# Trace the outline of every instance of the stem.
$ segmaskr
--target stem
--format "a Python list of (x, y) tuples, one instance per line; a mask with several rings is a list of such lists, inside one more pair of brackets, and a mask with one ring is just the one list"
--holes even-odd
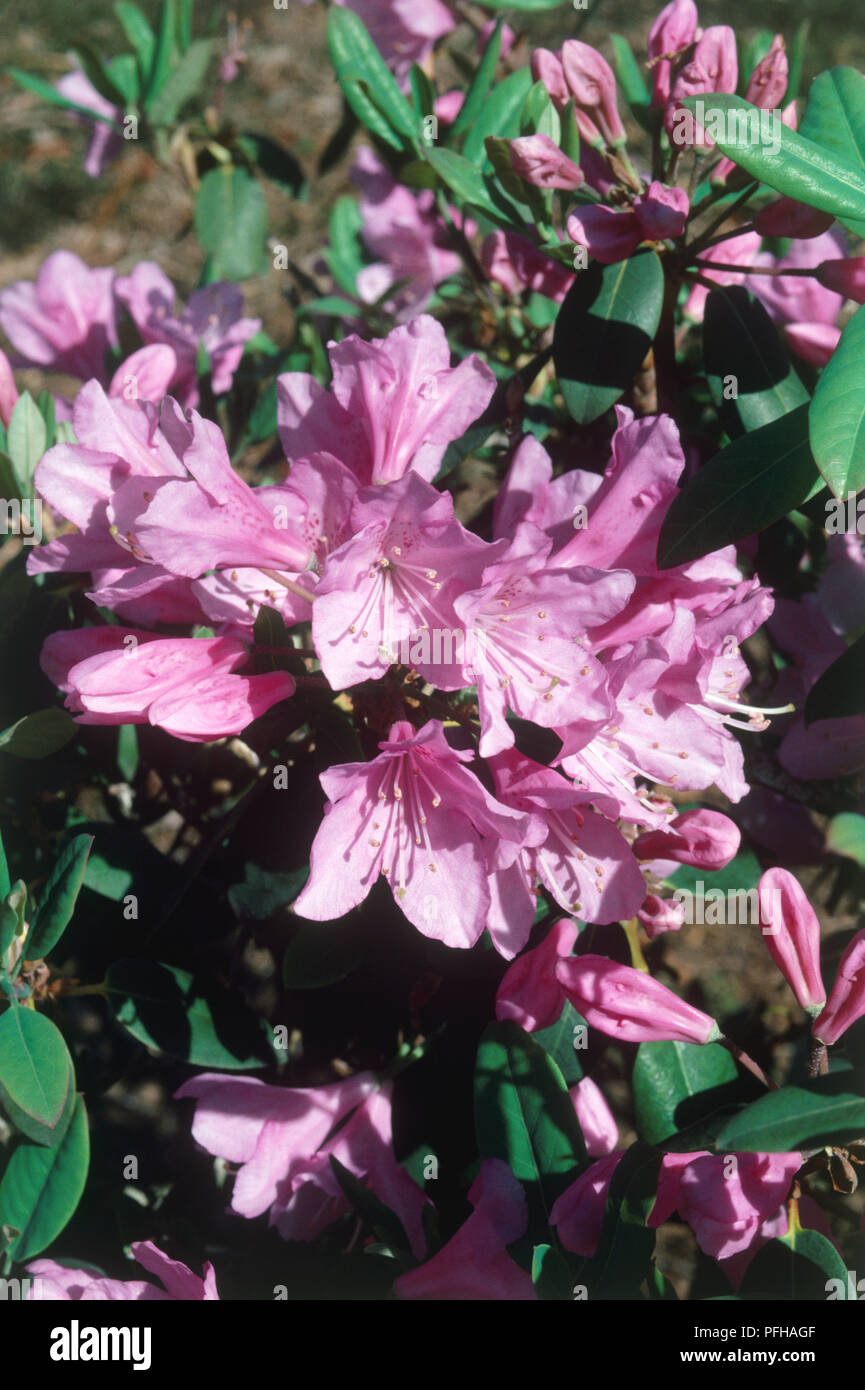
[[(722, 211), (698, 237), (690, 243), (688, 250), (700, 249), (709, 243), (716, 232), (742, 205), (748, 201), (757, 187), (757, 183), (752, 183), (726, 208)], [(725, 240), (731, 236), (739, 235), (744, 231), (753, 229), (753, 223), (748, 223), (730, 233), (723, 234)], [(699, 211), (705, 210), (710, 200), (706, 199), (704, 203), (699, 205)]]
[(661, 319), (654, 345), (654, 358), (658, 413), (675, 416), (677, 403), (675, 337), (675, 322), (678, 293), (678, 277), (667, 267), (665, 273), (665, 288)]
[(828, 1073), (828, 1051), (826, 1045), (816, 1038), (811, 1036), (808, 1066), (808, 1078), (810, 1079)]
[(623, 929), (627, 938), (631, 956), (632, 967), (648, 974), (649, 967), (645, 959), (639, 937), (638, 919), (635, 917), (626, 922), (622, 923)]
[(755, 1076), (770, 1090), (778, 1089), (777, 1085), (766, 1073), (753, 1058), (728, 1037), (722, 1037), (716, 1040), (729, 1051), (737, 1061)]
[(741, 274), (802, 277), (816, 277), (817, 271), (816, 267), (811, 269), (796, 268), (786, 269), (741, 265), (702, 260), (700, 264), (703, 269), (730, 271)]
[(278, 584), (311, 604), (314, 599), (314, 594), (310, 591), (272, 570), (259, 567), (261, 573)]
[(63, 997), (65, 998), (86, 996), (89, 995), (98, 995), (103, 996), (107, 995), (107, 986), (104, 980), (101, 984), (78, 986), (64, 992)]

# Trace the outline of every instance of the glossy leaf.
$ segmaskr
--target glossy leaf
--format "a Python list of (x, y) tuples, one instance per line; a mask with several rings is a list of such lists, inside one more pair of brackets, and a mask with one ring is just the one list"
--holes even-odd
[(661, 527), (657, 559), (661, 569), (679, 566), (738, 541), (771, 525), (808, 498), (819, 478), (808, 440), (808, 405), (802, 405), (784, 416), (733, 441), (699, 470), (673, 501)]
[(661, 1151), (639, 1141), (628, 1149), (618, 1163), (610, 1184), (601, 1236), (595, 1254), (576, 1271), (575, 1280), (588, 1286), (589, 1302), (599, 1299), (634, 1299), (639, 1297), (642, 1283), (651, 1273), (651, 1261), (655, 1243), (655, 1231), (646, 1225), (655, 1202), (662, 1155)]
[(800, 126), (800, 134), (854, 165), (865, 168), (865, 77), (853, 67), (837, 66), (818, 75), (809, 89), (805, 114)]
[[(769, 423), (808, 401), (810, 396), (792, 365), (784, 343), (763, 304), (743, 287), (733, 286), (713, 290), (707, 297), (703, 327), (704, 362), (711, 394), (725, 431), (733, 438)], [(734, 387), (736, 395), (731, 400), (727, 398)]]
[(13, 1152), (0, 1182), (0, 1225), (16, 1227), (20, 1234), (9, 1243), (8, 1252), (18, 1262), (29, 1260), (46, 1248), (60, 1233), (74, 1214), (85, 1186), (89, 1164), (89, 1138), (87, 1120), (83, 1099), (78, 1095), (63, 1141), (54, 1149), (27, 1143), (20, 1144)]
[(53, 868), (39, 898), (25, 949), (27, 959), (40, 960), (49, 953), (60, 938), (71, 920), (78, 895), (83, 884), (88, 857), (95, 838), (89, 835), (78, 835), (68, 844)]
[(586, 1029), (584, 1021), (570, 1001), (566, 1000), (559, 1020), (548, 1028), (531, 1033), (534, 1041), (539, 1044), (558, 1066), (566, 1083), (570, 1087), (578, 1083), (584, 1074), (580, 1059), (581, 1051), (575, 1047), (575, 1043), (581, 1035), (585, 1039), (586, 1033), (578, 1034), (576, 1030), (580, 1028)]
[(408, 103), (362, 21), (351, 9), (333, 6), (328, 15), (327, 38), (331, 58), (337, 78), (346, 98), (360, 120), (373, 133), (400, 150), (407, 143), (416, 146), (420, 133), (418, 123)]
[(664, 279), (659, 257), (648, 248), (623, 261), (605, 267), (593, 262), (587, 270), (579, 272), (562, 305), (555, 325), (553, 353), (559, 384), (570, 414), (579, 424), (590, 424), (615, 403), (629, 386), (650, 349), (660, 320), (664, 291)]
[(480, 112), (493, 82), (501, 48), (503, 20), (499, 20), (488, 40), (479, 64), (451, 130), (451, 135), (457, 136), (463, 133), (472, 123)]
[(487, 137), (514, 138), (519, 134), (519, 122), (520, 112), (527, 93), (533, 84), (530, 70), (525, 66), (495, 85), (476, 120), (467, 134), (462, 152), (465, 159), (476, 165), (485, 164), (484, 143)]
[(837, 498), (845, 498), (849, 492), (858, 492), (865, 487), (865, 378), (861, 369), (865, 352), (865, 305), (854, 314), (844, 329), (840, 341), (818, 382), (810, 410), (810, 435), (813, 452), (821, 474)]
[(22, 1005), (10, 1005), (0, 1017), (0, 1099), (11, 1104), (36, 1127), (40, 1142), (44, 1142), (57, 1127), (62, 1117), (73, 1080), (72, 1062), (63, 1038), (56, 1026), (44, 1015)]
[(66, 744), (78, 730), (78, 726), (69, 714), (63, 710), (53, 708), (35, 712), (24, 717), (0, 733), (0, 751), (23, 758), (42, 758), (50, 755)]
[(718, 1133), (717, 1146), (719, 1152), (786, 1152), (844, 1142), (865, 1135), (865, 1098), (852, 1090), (853, 1074), (848, 1070), (842, 1070), (799, 1085), (788, 1085), (763, 1095), (730, 1119)]
[(738, 1081), (738, 1069), (730, 1053), (716, 1043), (705, 1046), (680, 1042), (643, 1042), (638, 1050), (632, 1078), (636, 1124), (640, 1137), (648, 1143), (659, 1144), (687, 1126), (696, 1123), (727, 1102)]
[(835, 1297), (845, 1300), (849, 1297), (849, 1284), (845, 1262), (834, 1244), (819, 1232), (794, 1224), (784, 1236), (772, 1240), (761, 1248), (748, 1266), (740, 1291), (741, 1297), (746, 1300), (823, 1301), (831, 1291), (829, 1282), (835, 1279)]

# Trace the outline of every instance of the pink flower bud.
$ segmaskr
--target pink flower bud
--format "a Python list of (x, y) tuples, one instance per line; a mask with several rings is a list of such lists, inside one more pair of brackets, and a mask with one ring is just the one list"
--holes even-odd
[(543, 83), (553, 103), (559, 112), (563, 110), (571, 98), (560, 58), (548, 49), (540, 48), (533, 51), (530, 64), (533, 79)]
[(662, 107), (669, 98), (674, 59), (685, 51), (695, 40), (699, 15), (694, 0), (672, 0), (656, 18), (649, 33), (648, 50), (653, 69), (653, 86), (652, 107)]
[(555, 975), (555, 968), (558, 960), (569, 956), (578, 935), (578, 925), (572, 918), (563, 918), (554, 924), (540, 945), (519, 956), (507, 970), (499, 986), (496, 997), (496, 1017), (498, 1021), (513, 1020), (529, 1033), (552, 1025), (559, 1019), (564, 1005), (563, 990)]
[(519, 176), (536, 187), (572, 190), (576, 188), (586, 180), (581, 168), (566, 156), (549, 136), (538, 134), (532, 136), (520, 137), (511, 142), (509, 150), (511, 165)]
[(834, 218), (832, 214), (822, 212), (788, 197), (783, 197), (768, 205), (754, 217), (754, 228), (764, 237), (791, 238), (805, 240), (812, 239), (826, 232), (832, 225)]
[(589, 1025), (621, 1041), (635, 1042), (668, 1040), (707, 1044), (721, 1036), (718, 1026), (712, 1018), (687, 1003), (646, 973), (597, 955), (587, 955), (558, 961), (556, 976), (567, 997)]
[(851, 258), (835, 259), (823, 262), (817, 268), (816, 276), (820, 284), (860, 304), (865, 303), (865, 256)]
[(436, 96), (433, 107), (434, 113), (441, 124), (450, 125), (454, 123), (464, 103), (465, 93), (457, 88)]
[(732, 28), (726, 25), (710, 26), (704, 30), (695, 47), (694, 61), (702, 67), (708, 78), (710, 85), (702, 90), (720, 93), (735, 93), (738, 79), (738, 60), (735, 34)]
[(634, 199), (634, 210), (646, 238), (653, 240), (663, 240), (680, 236), (684, 230), (690, 207), (690, 201), (685, 190), (678, 187), (669, 187), (658, 181), (652, 181), (647, 192)]
[(786, 325), (784, 331), (785, 338), (790, 349), (804, 360), (815, 366), (821, 367), (826, 365), (836, 349), (841, 336), (841, 329), (830, 324), (797, 322)]
[(567, 219), (568, 236), (575, 242), (586, 247), (591, 255), (602, 264), (610, 264), (627, 258), (634, 252), (644, 238), (641, 226), (635, 214), (628, 211), (618, 211), (602, 205), (590, 205), (576, 209)]
[(816, 1038), (829, 1045), (834, 1044), (845, 1031), (865, 1013), (865, 930), (861, 930), (850, 942), (842, 955), (837, 974), (824, 1009), (812, 1026), (812, 1032)]
[(5, 353), (0, 349), (0, 418), (5, 426), (9, 425), (14, 407), (18, 399), (18, 392), (15, 385), (11, 366)]
[(579, 1083), (570, 1088), (570, 1093), (585, 1141), (587, 1154), (592, 1158), (600, 1158), (615, 1151), (618, 1140), (618, 1128), (617, 1123), (601, 1090), (590, 1077), (585, 1076)]
[(783, 37), (779, 33), (773, 40), (768, 52), (751, 74), (746, 93), (746, 100), (763, 110), (771, 110), (777, 107), (783, 98), (787, 89), (789, 67)]
[(789, 871), (781, 868), (772, 868), (761, 876), (759, 887), (760, 917), (762, 932), (771, 956), (790, 986), (801, 1007), (813, 1013), (823, 1005), (826, 995), (820, 971), (820, 924), (800, 884)]
[(733, 859), (739, 848), (742, 836), (736, 825), (722, 813), (706, 809), (702, 809), (683, 813), (677, 817), (664, 829), (643, 833), (635, 840), (633, 848), (638, 860), (668, 860), (707, 870), (717, 870), (723, 868)]
[(637, 913), (637, 917), (644, 927), (651, 940), (667, 932), (679, 930), (684, 923), (686, 911), (684, 902), (676, 899), (663, 899), (653, 893), (646, 897), (642, 906)]
[(605, 139), (612, 145), (622, 145), (625, 140), (625, 131), (618, 111), (615, 75), (607, 62), (593, 47), (578, 40), (566, 40), (562, 48), (562, 66), (567, 84), (574, 98), (576, 107), (591, 111)]

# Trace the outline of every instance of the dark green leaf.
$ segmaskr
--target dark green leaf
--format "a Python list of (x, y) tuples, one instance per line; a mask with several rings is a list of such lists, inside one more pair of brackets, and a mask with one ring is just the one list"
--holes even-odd
[(50, 1142), (50, 1131), (55, 1131), (62, 1117), (73, 1080), (72, 1063), (62, 1035), (48, 1018), (22, 1005), (10, 1005), (0, 1017), (0, 1098), (6, 1104), (10, 1103), (37, 1127), (37, 1132), (30, 1136), (45, 1135), (37, 1142)]
[(0, 899), (5, 899), (11, 888), (11, 882), (5, 850), (1, 835), (0, 838)]
[(359, 245), (358, 238), (362, 225), (362, 220), (356, 199), (345, 195), (336, 200), (331, 209), (328, 220), (329, 246), (325, 252), (333, 275), (343, 290), (352, 295), (357, 294), (357, 276), (364, 264)]
[(345, 978), (358, 966), (363, 957), (362, 943), (357, 937), (357, 923), (341, 919), (334, 922), (319, 922), (302, 925), (285, 952), (282, 972), (283, 984), (290, 989), (315, 989), (324, 987)]
[(149, 87), (150, 96), (158, 93), (166, 81), (178, 54), (176, 0), (163, 0), (163, 9)]
[(830, 821), (826, 835), (826, 849), (836, 854), (852, 859), (865, 869), (865, 816), (853, 813), (841, 813)]
[(675, 498), (663, 522), (659, 539), (658, 560), (660, 568), (671, 568), (686, 563), (750, 536), (779, 520), (809, 496), (819, 478), (808, 440), (808, 404), (733, 441), (700, 469)]
[(299, 894), (309, 875), (308, 866), (286, 872), (264, 870), (252, 863), (247, 863), (244, 868), (244, 883), (231, 886), (228, 891), (229, 902), (237, 915), (264, 921), (294, 901)]
[(137, 5), (126, 0), (117, 0), (114, 6), (114, 10), (128, 40), (134, 49), (137, 57), (144, 86), (147, 83), (156, 50), (156, 36), (144, 14)]
[[(566, 1083), (570, 1087), (578, 1083), (584, 1075), (580, 1060), (580, 1050), (574, 1046), (579, 1037), (586, 1037), (586, 1024), (569, 1000), (566, 1000), (559, 1020), (548, 1028), (534, 1032), (532, 1036), (535, 1042), (542, 1047), (559, 1068)], [(576, 1031), (581, 1028), (584, 1030), (581, 1034)]]
[(134, 724), (120, 725), (118, 732), (117, 753), (117, 763), (119, 771), (127, 783), (131, 783), (135, 778), (139, 763), (139, 754), (137, 728)]
[(212, 986), (204, 995), (190, 973), (164, 963), (140, 959), (124, 959), (111, 963), (106, 976), (107, 998), (117, 1020), (142, 1043), (192, 1064), (234, 1071), (260, 1068), (273, 1060), (271, 1037), (267, 1024), (250, 1011), (239, 996)]
[(502, 29), (504, 21), (499, 19), (487, 43), (473, 79), (451, 130), (452, 136), (458, 136), (470, 126), (482, 109), (494, 79), (501, 48)]
[(843, 1069), (800, 1085), (788, 1085), (762, 1096), (731, 1118), (723, 1127), (717, 1137), (717, 1149), (723, 1152), (785, 1152), (836, 1144), (865, 1135), (865, 1099), (851, 1090), (852, 1073)]
[[(836, 1299), (846, 1300), (850, 1294), (845, 1262), (834, 1245), (820, 1232), (794, 1224), (783, 1237), (773, 1239), (761, 1248), (749, 1264), (739, 1294), (744, 1300), (825, 1301), (831, 1292)], [(830, 1289), (830, 1282), (834, 1280), (838, 1282)]]
[(83, 884), (88, 857), (94, 841), (91, 835), (78, 835), (68, 844), (55, 865), (40, 896), (25, 948), (27, 959), (39, 960), (48, 955), (62, 935), (72, 918), (78, 894)]
[(865, 380), (862, 369), (865, 346), (865, 305), (854, 314), (844, 329), (839, 343), (818, 382), (810, 409), (810, 436), (813, 453), (821, 474), (836, 497), (844, 499), (851, 492), (858, 492), (865, 488)]
[(5, 957), (16, 938), (24, 938), (26, 930), (27, 894), (26, 886), (22, 880), (17, 881), (13, 889), (10, 885), (4, 857), (2, 866), (3, 872), (0, 876), (5, 884), (9, 885), (0, 903), (0, 968)]
[(42, 758), (54, 753), (68, 742), (77, 731), (77, 724), (66, 711), (59, 709), (47, 709), (25, 716), (0, 734), (0, 748), (3, 752), (24, 758)]
[(637, 1132), (648, 1143), (659, 1144), (686, 1126), (695, 1123), (727, 1102), (738, 1081), (737, 1067), (729, 1052), (717, 1044), (704, 1046), (680, 1042), (663, 1041), (642, 1043), (639, 1048), (632, 1078)]
[[(359, 119), (376, 135), (382, 135), (382, 124), (386, 141), (400, 149), (407, 140), (409, 146), (417, 147), (420, 133), (419, 124), (406, 99), (359, 16), (347, 8), (333, 6), (328, 15), (327, 34), (329, 50), (336, 75), (346, 97)], [(378, 116), (378, 120), (369, 120), (372, 113)]]
[(62, 1142), (54, 1149), (27, 1143), (20, 1144), (13, 1152), (0, 1183), (0, 1225), (15, 1226), (21, 1234), (9, 1244), (8, 1251), (16, 1261), (23, 1262), (40, 1253), (59, 1235), (74, 1213), (84, 1189), (89, 1165), (89, 1133), (83, 1100), (79, 1095)]
[(573, 1280), (568, 1264), (560, 1252), (548, 1244), (535, 1245), (532, 1260), (532, 1279), (539, 1299), (546, 1301), (571, 1301)]
[(595, 1254), (575, 1273), (576, 1280), (588, 1287), (589, 1302), (598, 1299), (634, 1299), (639, 1297), (643, 1279), (653, 1276), (651, 1262), (655, 1244), (655, 1231), (648, 1228), (647, 1223), (655, 1201), (662, 1155), (660, 1151), (641, 1142), (630, 1147), (619, 1161), (610, 1183), (602, 1232)]
[[(711, 394), (725, 431), (733, 438), (769, 423), (809, 401), (808, 393), (792, 366), (785, 346), (763, 304), (743, 287), (733, 286), (713, 290), (707, 297), (703, 328), (704, 361)], [(737, 393), (730, 399), (731, 389)]]
[(645, 248), (628, 259), (606, 267), (593, 262), (588, 269), (579, 272), (562, 305), (556, 323), (554, 337), (554, 359), (561, 390), (570, 414), (579, 424), (590, 424), (615, 403), (628, 388), (651, 346), (660, 320), (664, 291), (664, 278), (658, 255)]
[(264, 240), (267, 228), (267, 208), (265, 196), (258, 182), (242, 168), (224, 166), (209, 171), (203, 178), (198, 191), (195, 214), (195, 228), (202, 245), (212, 258), (214, 277), (241, 280), (261, 272), (264, 267)]
[(471, 129), (467, 133), (462, 152), (465, 159), (479, 166), (484, 159), (484, 141), (489, 136), (514, 139), (519, 133), (519, 114), (527, 93), (533, 84), (530, 70), (526, 66), (511, 74), (494, 87)]
[(174, 123), (185, 105), (202, 90), (210, 61), (214, 41), (210, 39), (198, 39), (193, 42), (180, 60), (147, 103), (147, 118), (155, 125), (170, 125)]
[(614, 66), (619, 83), (631, 108), (636, 112), (646, 112), (650, 106), (651, 94), (643, 76), (643, 72), (632, 51), (627, 39), (621, 35), (615, 33), (610, 35), (614, 53)]
[(427, 159), (444, 184), (465, 204), (478, 208), (494, 221), (499, 221), (499, 210), (485, 187), (477, 167), (462, 156), (451, 150), (430, 148), (427, 152)]
[(238, 142), (252, 161), (264, 175), (292, 197), (298, 198), (304, 190), (305, 178), (302, 168), (293, 154), (276, 140), (256, 132), (244, 132)]
[(329, 1160), (333, 1174), (352, 1208), (368, 1227), (385, 1246), (410, 1258), (410, 1243), (401, 1218), (331, 1153)]

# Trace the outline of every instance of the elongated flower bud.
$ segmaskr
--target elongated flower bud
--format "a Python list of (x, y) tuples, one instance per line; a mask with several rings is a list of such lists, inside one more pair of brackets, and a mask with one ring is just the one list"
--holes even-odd
[(754, 70), (750, 77), (746, 93), (746, 100), (763, 110), (771, 110), (777, 107), (783, 99), (787, 88), (789, 67), (783, 38), (780, 34), (775, 36), (768, 52)]
[(782, 197), (763, 208), (754, 218), (754, 228), (764, 237), (787, 237), (805, 240), (812, 239), (826, 232), (832, 225), (834, 218), (832, 214), (819, 211), (789, 197)]
[(820, 284), (861, 304), (865, 303), (865, 256), (825, 261), (817, 267), (816, 276)]
[(562, 46), (562, 66), (567, 84), (577, 107), (591, 112), (605, 139), (612, 145), (622, 145), (625, 140), (625, 131), (618, 111), (615, 75), (603, 56), (589, 45), (577, 40), (567, 40)]
[(546, 48), (539, 48), (533, 51), (530, 63), (533, 80), (542, 82), (559, 113), (564, 109), (571, 97), (564, 74), (561, 60), (556, 54)]
[(827, 996), (820, 972), (820, 924), (800, 884), (790, 872), (781, 868), (772, 868), (763, 875), (759, 884), (760, 919), (763, 935), (771, 956), (793, 991), (801, 1007), (814, 1013), (820, 1009)]
[(659, 982), (643, 972), (597, 955), (586, 955), (558, 961), (556, 976), (569, 1000), (590, 1025), (622, 1042), (677, 1041), (706, 1044), (722, 1036), (716, 1022), (708, 1015), (688, 1004)]
[(861, 930), (852, 940), (843, 953), (835, 980), (825, 1007), (812, 1026), (812, 1034), (825, 1044), (834, 1044), (847, 1028), (865, 1014), (865, 930)]
[(570, 1094), (585, 1141), (587, 1154), (590, 1158), (600, 1158), (614, 1151), (618, 1142), (618, 1125), (603, 1093), (590, 1076), (584, 1076), (579, 1083), (570, 1088)]
[(686, 910), (683, 902), (673, 898), (663, 899), (654, 894), (649, 894), (636, 914), (651, 940), (667, 932), (680, 930), (685, 920)]
[(510, 161), (515, 172), (527, 182), (537, 187), (570, 190), (577, 188), (586, 180), (581, 168), (564, 154), (550, 137), (541, 133), (512, 140), (509, 149)]
[(639, 836), (634, 843), (634, 852), (639, 860), (668, 860), (712, 871), (723, 868), (736, 856), (741, 840), (740, 831), (730, 818), (720, 813), (705, 808), (684, 813), (674, 819), (666, 829), (647, 832)]
[(652, 61), (653, 77), (652, 106), (656, 108), (664, 105), (669, 98), (674, 59), (693, 43), (697, 33), (698, 13), (694, 0), (672, 0), (656, 18), (651, 28), (648, 41), (649, 56)]

